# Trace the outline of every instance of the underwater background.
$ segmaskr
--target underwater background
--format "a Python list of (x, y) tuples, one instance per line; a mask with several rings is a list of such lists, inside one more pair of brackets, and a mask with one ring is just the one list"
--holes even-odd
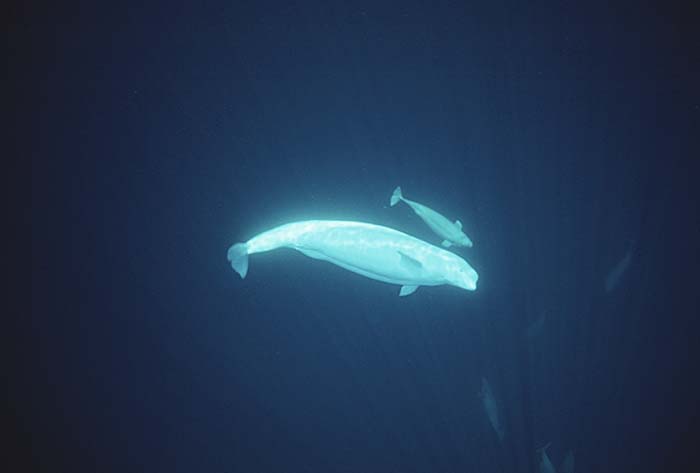
[[(566, 452), (574, 452), (576, 472), (691, 471), (697, 467), (698, 403), (698, 205), (696, 188), (700, 107), (697, 17), (677, 3), (501, 2), (228, 2), (66, 3), (47, 11), (35, 5), (13, 9), (8, 32), (16, 91), (26, 108), (16, 118), (17, 137), (31, 158), (31, 309), (21, 316), (8, 399), (14, 471), (297, 472), (532, 472), (541, 471), (541, 446), (561, 473)], [(448, 286), (426, 287), (400, 299), (397, 286), (365, 278), (286, 248), (251, 256), (248, 276), (242, 281), (226, 260), (227, 247), (281, 224), (306, 219), (356, 220), (392, 227), (437, 245), (440, 240), (404, 205), (389, 207), (390, 192), (400, 184), (405, 195), (463, 223), (475, 246), (455, 249), (480, 273), (475, 293)], [(501, 440), (490, 424), (480, 391), (488, 379), (503, 431)]]

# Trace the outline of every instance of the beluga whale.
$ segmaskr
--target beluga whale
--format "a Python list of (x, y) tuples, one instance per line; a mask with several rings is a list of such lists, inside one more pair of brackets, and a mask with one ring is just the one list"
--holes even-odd
[(462, 224), (459, 220), (451, 221), (439, 213), (426, 206), (403, 197), (400, 185), (394, 190), (390, 200), (390, 206), (394, 206), (400, 201), (402, 201), (411, 207), (416, 214), (439, 236), (443, 239), (442, 246), (447, 248), (453, 245), (457, 246), (470, 247), (474, 246), (471, 240), (462, 229)]
[(350, 271), (369, 278), (401, 286), (399, 296), (408, 296), (422, 286), (452, 285), (472, 292), (477, 289), (478, 274), (466, 260), (453, 253), (391, 228), (362, 222), (325, 220), (310, 220), (285, 224), (259, 234), (246, 242), (233, 244), (228, 250), (227, 257), (232, 267), (241, 277), (245, 279), (248, 269), (249, 255), (284, 248), (292, 248), (311, 258), (327, 261)]
[(482, 378), (482, 386), (479, 395), (482, 401), (484, 409), (488, 417), (490, 423), (494, 431), (497, 435), (500, 441), (502, 441), (504, 437), (504, 430), (499, 420), (499, 416), (497, 403), (492, 391), (489, 383), (486, 378)]
[(617, 287), (630, 264), (636, 247), (636, 241), (633, 240), (630, 245), (623, 258), (610, 270), (605, 279), (605, 291), (609, 293)]
[(544, 446), (535, 450), (540, 454), (539, 469), (539, 473), (557, 473), (553, 465), (546, 452), (547, 448), (551, 445), (551, 441)]
[(565, 456), (565, 457), (560, 468), (560, 473), (574, 473), (575, 460), (573, 451), (569, 450)]

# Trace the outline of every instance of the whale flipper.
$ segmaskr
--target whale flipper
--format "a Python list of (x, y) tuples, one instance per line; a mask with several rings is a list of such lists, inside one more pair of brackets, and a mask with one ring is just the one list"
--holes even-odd
[(397, 186), (393, 192), (393, 193), (390, 200), (390, 206), (395, 206), (402, 198), (401, 186)]
[(400, 291), (399, 296), (404, 297), (402, 296), (407, 296), (414, 293), (418, 288), (420, 286), (414, 285), (405, 285), (401, 287)]

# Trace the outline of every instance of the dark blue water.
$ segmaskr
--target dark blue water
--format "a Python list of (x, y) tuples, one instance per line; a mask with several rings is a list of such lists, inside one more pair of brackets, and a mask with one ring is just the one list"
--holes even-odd
[[(266, 472), (538, 472), (536, 449), (551, 441), (548, 455), (558, 470), (567, 451), (574, 450), (578, 472), (641, 471), (691, 471), (697, 426), (698, 205), (693, 164), (699, 155), (698, 38), (689, 12), (669, 6), (621, 8), (524, 2), (466, 3), (219, 2), (205, 5), (166, 3), (109, 7), (89, 4), (18, 13), (8, 35), (27, 107), (18, 123), (32, 163), (31, 311), (22, 317), (17, 382), (9, 389), (14, 451), (24, 470), (63, 471)], [(462, 221), (475, 247), (458, 250), (481, 274), (476, 293), (445, 286), (424, 288), (399, 299), (398, 288), (286, 250), (251, 256), (248, 277), (242, 281), (225, 260), (228, 246), (285, 222), (322, 218), (364, 221), (393, 227), (434, 243), (440, 241), (405, 205), (389, 208), (389, 197), (398, 184), (407, 196)], [(499, 442), (478, 397), (483, 377), (489, 380), (506, 434)], [(606, 277), (635, 241), (633, 256), (614, 290), (605, 292)], [(526, 330), (545, 314), (541, 328), (529, 337)]]

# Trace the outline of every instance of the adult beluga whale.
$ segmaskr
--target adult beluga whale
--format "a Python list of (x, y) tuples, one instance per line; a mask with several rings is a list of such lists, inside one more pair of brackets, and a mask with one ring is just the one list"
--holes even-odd
[(477, 288), (478, 273), (460, 256), (391, 228), (367, 223), (349, 221), (311, 220), (285, 224), (264, 232), (243, 243), (236, 243), (229, 248), (227, 255), (232, 267), (244, 279), (247, 273), (249, 255), (281, 248), (292, 248), (312, 258), (328, 261), (355, 273), (377, 280), (401, 286), (400, 297), (412, 294), (420, 286), (450, 285), (473, 291)]
[(504, 430), (499, 420), (499, 416), (497, 403), (487, 379), (482, 377), (482, 386), (479, 395), (482, 401), (484, 409), (488, 417), (490, 423), (494, 431), (497, 435), (500, 441), (502, 441), (504, 436)]
[(447, 247), (454, 245), (459, 246), (470, 247), (474, 246), (471, 240), (463, 231), (461, 222), (459, 220), (451, 221), (439, 213), (422, 204), (404, 198), (402, 193), (400, 185), (394, 191), (390, 200), (390, 206), (395, 206), (400, 200), (409, 205), (418, 216), (439, 236), (443, 239), (442, 246)]

